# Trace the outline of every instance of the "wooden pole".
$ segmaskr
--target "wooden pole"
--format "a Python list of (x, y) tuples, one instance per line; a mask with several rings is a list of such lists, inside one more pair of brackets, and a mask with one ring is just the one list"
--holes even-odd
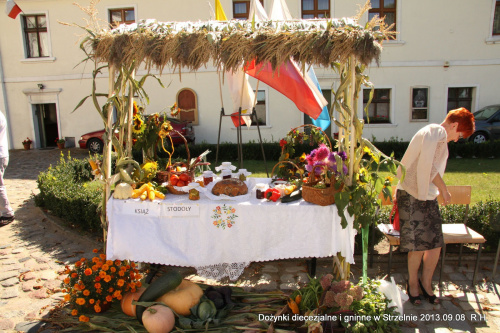
[[(132, 157), (132, 135), (133, 115), (133, 101), (134, 103), (133, 95), (134, 91), (133, 90), (133, 86), (131, 82), (129, 82), (129, 106), (127, 120), (127, 136), (126, 145), (127, 155), (128, 157)], [(131, 78), (135, 80), (135, 69), (131, 74)]]
[(356, 139), (356, 130), (354, 124), (354, 120), (355, 112), (358, 112), (354, 109), (355, 101), (354, 103), (355, 93), (356, 78), (355, 65), (355, 57), (351, 55), (349, 62), (350, 69), (351, 75), (351, 82), (349, 90), (349, 100), (348, 102), (350, 106), (351, 111), (350, 118), (350, 128), (349, 139), (350, 143), (349, 152), (349, 156), (351, 156), (350, 160), (349, 173), (349, 184), (352, 185), (353, 183), (353, 176), (354, 160), (355, 156), (354, 154)]
[[(107, 201), (110, 196), (111, 186), (110, 182), (111, 180), (111, 163), (112, 145), (111, 140), (113, 133), (112, 127), (113, 113), (113, 105), (109, 104), (107, 112), (107, 137), (104, 143), (105, 144), (103, 154), (104, 167), (105, 187), (104, 193), (103, 204), (101, 215), (101, 219), (103, 222), (103, 235), (104, 249), (106, 249), (107, 232), (108, 222), (106, 211), (107, 205)], [(114, 67), (110, 63), (109, 68), (108, 95), (110, 99), (114, 92), (114, 77), (115, 71)]]

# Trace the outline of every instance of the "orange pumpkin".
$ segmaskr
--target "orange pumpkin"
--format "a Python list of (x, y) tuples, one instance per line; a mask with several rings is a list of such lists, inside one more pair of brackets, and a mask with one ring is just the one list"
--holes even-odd
[(172, 290), (160, 297), (157, 301), (162, 302), (172, 309), (176, 313), (185, 316), (189, 316), (191, 307), (199, 303), (200, 299), (203, 295), (203, 291), (197, 284), (190, 281), (184, 279), (178, 287)]
[(133, 300), (137, 301), (146, 289), (145, 287), (141, 287), (135, 292), (128, 292), (123, 295), (121, 302), (121, 308), (124, 313), (129, 316), (136, 316), (136, 305), (131, 304)]
[(175, 325), (175, 317), (171, 309), (163, 305), (153, 305), (145, 310), (142, 316), (143, 325), (149, 333), (167, 333), (171, 331)]

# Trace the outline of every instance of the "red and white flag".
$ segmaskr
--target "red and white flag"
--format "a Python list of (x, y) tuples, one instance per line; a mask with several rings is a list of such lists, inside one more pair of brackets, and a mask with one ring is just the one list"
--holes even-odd
[(7, 0), (6, 3), (6, 7), (5, 11), (7, 15), (13, 19), (15, 19), (19, 13), (23, 12), (22, 11), (18, 5), (12, 0)]

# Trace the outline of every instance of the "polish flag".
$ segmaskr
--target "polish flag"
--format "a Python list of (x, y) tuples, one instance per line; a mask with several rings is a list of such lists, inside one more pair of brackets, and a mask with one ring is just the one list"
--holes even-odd
[(7, 0), (6, 5), (6, 7), (5, 11), (7, 15), (13, 19), (15, 19), (19, 13), (23, 12), (22, 11), (18, 5), (12, 0)]

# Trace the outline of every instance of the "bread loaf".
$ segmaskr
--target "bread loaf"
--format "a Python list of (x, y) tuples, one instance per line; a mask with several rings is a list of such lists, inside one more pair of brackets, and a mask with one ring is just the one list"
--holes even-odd
[(238, 179), (234, 178), (227, 178), (229, 179), (224, 179), (218, 182), (213, 186), (212, 191), (213, 194), (218, 196), (222, 194), (233, 197), (235, 196), (244, 195), (248, 193), (248, 188), (246, 184), (242, 181)]

